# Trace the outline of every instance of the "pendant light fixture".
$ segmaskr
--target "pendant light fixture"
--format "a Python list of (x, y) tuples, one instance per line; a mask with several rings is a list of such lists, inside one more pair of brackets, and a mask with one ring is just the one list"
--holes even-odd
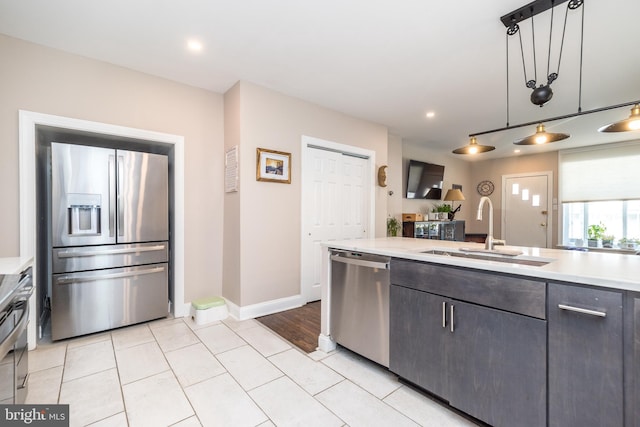
[(626, 119), (616, 122), (610, 124), (602, 127), (597, 130), (600, 132), (618, 132), (635, 131), (640, 130), (640, 104), (636, 103), (631, 110), (631, 115)]
[(569, 138), (569, 134), (559, 133), (554, 133), (546, 132), (544, 124), (540, 123), (536, 126), (536, 130), (535, 134), (526, 137), (522, 139), (518, 140), (513, 143), (516, 145), (537, 145), (555, 142), (568, 138)]
[[(550, 72), (552, 36), (553, 32), (554, 12), (555, 0), (548, 2), (535, 2), (524, 7), (529, 9), (530, 14), (533, 45), (533, 64), (534, 80), (528, 80), (526, 71), (524, 50), (522, 46), (522, 40), (517, 22), (516, 14), (512, 13), (510, 17), (510, 23), (507, 29), (507, 39), (511, 36), (518, 34), (520, 38), (520, 47), (526, 86), (533, 90), (530, 99), (532, 103), (541, 107), (552, 98), (553, 94), (550, 84), (557, 79), (560, 67), (569, 11), (579, 9), (583, 4), (583, 0), (570, 0), (565, 13), (563, 29), (560, 44), (556, 72)], [(533, 4), (537, 4), (539, 8), (538, 13), (545, 7), (550, 8), (551, 12), (547, 64), (547, 83), (536, 88), (536, 49), (533, 17), (537, 14)], [(546, 132), (543, 123), (538, 123), (535, 134), (523, 138), (514, 142), (515, 145), (537, 145), (555, 142), (569, 138), (570, 135), (562, 133), (552, 133)], [(578, 113), (581, 109), (582, 66), (584, 18), (582, 20), (580, 35), (580, 71), (579, 80)], [(507, 49), (507, 69), (508, 67), (508, 47)], [(584, 10), (582, 6), (582, 17), (584, 17)], [(558, 0), (558, 4), (564, 2)], [(525, 18), (522, 14), (519, 18)]]
[(474, 154), (486, 152), (490, 151), (495, 150), (494, 146), (481, 145), (477, 143), (477, 140), (475, 136), (471, 136), (469, 144), (463, 147), (453, 150), (452, 153), (457, 154)]
[[(536, 125), (536, 133), (513, 142), (517, 145), (535, 145), (555, 142), (571, 137), (567, 134), (546, 132), (544, 122), (551, 122), (632, 106), (630, 116), (623, 120), (598, 128), (598, 132), (617, 132), (636, 131), (640, 130), (640, 99), (619, 104), (596, 108), (586, 111), (582, 110), (582, 63), (584, 42), (584, 0), (534, 0), (534, 1), (499, 18), (506, 28), (506, 126), (469, 134), (471, 141), (469, 145), (452, 151), (457, 154), (470, 154), (494, 150), (495, 147), (477, 145), (476, 137), (514, 129)], [(567, 24), (568, 15), (579, 8), (581, 13), (580, 22), (580, 40), (578, 88), (578, 107), (576, 112), (513, 125), (510, 121), (509, 64), (509, 40), (516, 37), (519, 43), (525, 86), (533, 90), (529, 99), (533, 104), (541, 107), (552, 99), (553, 95), (551, 84), (558, 79)], [(549, 48), (547, 58), (546, 83), (537, 83), (536, 45), (533, 18), (539, 14), (550, 9), (551, 20), (549, 28)], [(564, 19), (558, 51), (558, 61), (555, 71), (550, 69), (551, 59), (551, 49), (554, 14), (554, 7), (568, 2), (567, 9), (564, 15)], [(521, 29), (518, 24), (531, 18), (531, 32), (533, 59), (528, 61), (525, 57)], [(527, 63), (533, 62), (533, 68), (528, 68)]]
[[(546, 103), (550, 101), (553, 96), (553, 91), (550, 85), (558, 78), (561, 62), (564, 42), (569, 11), (579, 9), (583, 4), (583, 0), (569, 0), (566, 12), (564, 18), (564, 23), (559, 43), (558, 51), (559, 51), (556, 71), (550, 71), (554, 21), (554, 7), (568, 0), (537, 0), (501, 18), (507, 29), (507, 44), (510, 36), (518, 35), (523, 67), (525, 86), (533, 91), (529, 97), (532, 103), (541, 107)], [(537, 72), (536, 49), (536, 40), (535, 35), (534, 16), (548, 9), (551, 10), (550, 17), (548, 49), (546, 76), (546, 83), (541, 83), (536, 87), (538, 76)], [(522, 36), (518, 23), (529, 18), (531, 23), (532, 49), (532, 69), (533, 79), (527, 72)], [(582, 40), (583, 29), (583, 25), (581, 28), (581, 38)], [(507, 47), (507, 63), (508, 61), (508, 45)]]

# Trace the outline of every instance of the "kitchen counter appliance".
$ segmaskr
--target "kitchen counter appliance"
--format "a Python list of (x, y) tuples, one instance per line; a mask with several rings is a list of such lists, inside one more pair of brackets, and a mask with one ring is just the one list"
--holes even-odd
[(32, 270), (30, 268), (21, 274), (0, 275), (0, 404), (24, 404), (27, 392), (28, 372), (27, 328), (29, 320), (29, 299), (33, 291)]
[(169, 261), (168, 174), (168, 159), (166, 155), (90, 146), (53, 142), (51, 146), (51, 264), (52, 268), (51, 313), (52, 339), (57, 340), (133, 324), (166, 316), (169, 309), (168, 295)]
[(386, 367), (389, 363), (389, 290), (390, 284), (389, 257), (348, 251), (332, 250), (331, 255), (330, 335), (337, 343)]

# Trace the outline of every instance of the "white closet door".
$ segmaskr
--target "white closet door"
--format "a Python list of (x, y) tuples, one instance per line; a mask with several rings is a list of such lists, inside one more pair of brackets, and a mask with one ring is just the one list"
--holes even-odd
[(303, 177), (302, 212), (303, 235), (301, 257), (301, 275), (303, 295), (307, 302), (321, 299), (322, 249), (320, 243), (324, 241), (358, 239), (368, 236), (369, 229), (368, 218), (370, 208), (369, 181), (367, 177), (368, 159), (346, 155), (339, 152), (307, 147), (307, 153), (302, 172)]
[(342, 179), (342, 190), (341, 195), (343, 200), (342, 207), (340, 210), (342, 221), (341, 239), (361, 239), (367, 237), (367, 216), (368, 202), (367, 191), (365, 191), (366, 179), (365, 175), (368, 163), (367, 159), (345, 155), (342, 155), (341, 163), (343, 172), (341, 177)]

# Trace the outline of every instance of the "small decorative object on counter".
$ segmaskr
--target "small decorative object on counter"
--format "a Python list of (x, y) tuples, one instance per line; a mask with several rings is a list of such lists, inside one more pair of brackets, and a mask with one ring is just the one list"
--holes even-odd
[(410, 222), (421, 221), (423, 220), (423, 215), (419, 213), (403, 213), (402, 216), (402, 220), (406, 222)]
[(387, 220), (387, 235), (391, 237), (396, 237), (398, 231), (400, 227), (400, 224), (398, 220), (394, 217), (390, 216)]
[[(455, 219), (455, 215), (461, 208), (461, 202), (457, 208), (453, 209), (453, 202), (456, 201), (463, 202), (465, 198), (460, 188), (453, 188), (448, 190), (444, 198), (445, 201), (451, 201), (451, 208), (448, 214), (448, 220), (452, 221)], [(462, 186), (457, 186), (460, 187)]]

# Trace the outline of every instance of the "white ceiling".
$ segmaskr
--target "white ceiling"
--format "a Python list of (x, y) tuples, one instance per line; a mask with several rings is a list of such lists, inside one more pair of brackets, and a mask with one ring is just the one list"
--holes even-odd
[[(0, 33), (221, 93), (240, 80), (247, 80), (294, 97), (387, 126), (390, 132), (411, 142), (447, 152), (467, 144), (469, 134), (506, 126), (506, 35), (500, 17), (526, 4), (523, 0), (445, 0), (437, 1), (423, 0), (226, 0), (0, 0)], [(585, 0), (585, 22), (582, 97), (582, 111), (640, 99), (640, 56), (637, 45), (637, 20), (640, 15), (639, 0)], [(558, 80), (553, 83), (554, 98), (542, 108), (529, 103), (530, 90), (525, 87), (519, 48), (516, 38), (509, 38), (510, 125), (578, 112), (580, 12), (572, 12), (568, 19), (564, 52)], [(570, 139), (543, 147), (522, 147), (522, 154), (640, 137), (636, 134), (599, 134), (594, 130), (605, 123), (628, 117), (630, 106), (612, 112), (587, 115), (574, 119), (547, 123), (547, 130), (572, 133)], [(495, 151), (474, 157), (484, 159), (513, 155), (513, 141), (534, 132), (535, 125), (512, 131), (478, 137), (478, 143), (498, 146)], [(546, 75), (549, 12), (534, 17), (538, 54), (538, 75)], [(205, 47), (196, 55), (185, 49), (188, 38), (198, 38)], [(530, 19), (520, 24), (525, 47), (530, 46)], [(566, 4), (556, 8), (556, 25), (563, 21)], [(424, 113), (435, 110), (436, 116), (428, 120)]]

